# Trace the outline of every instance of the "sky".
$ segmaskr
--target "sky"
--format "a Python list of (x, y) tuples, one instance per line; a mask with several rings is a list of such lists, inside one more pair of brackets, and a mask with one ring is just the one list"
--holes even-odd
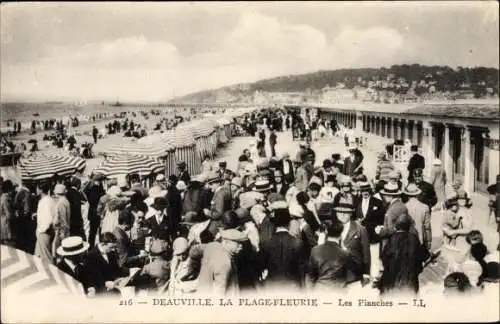
[(10, 3), (1, 5), (0, 27), (1, 101), (20, 100), (133, 100), (156, 101), (196, 91), (277, 76), (343, 68), (374, 67), (416, 63), (432, 65), (499, 67), (499, 26), (498, 3), (493, 2), (414, 2), (390, 3), (386, 2), (346, 3), (337, 2), (221, 3), (182, 2), (174, 3)]

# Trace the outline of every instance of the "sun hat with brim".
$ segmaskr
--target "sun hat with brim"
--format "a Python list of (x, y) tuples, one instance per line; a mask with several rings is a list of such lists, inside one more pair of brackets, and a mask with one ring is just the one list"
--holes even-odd
[(64, 195), (66, 192), (66, 188), (65, 186), (61, 184), (57, 184), (54, 189), (54, 194), (57, 195)]
[(272, 189), (268, 180), (259, 180), (255, 182), (255, 184), (253, 190), (257, 192), (264, 192), (268, 191)]
[(224, 180), (219, 174), (215, 172), (211, 172), (211, 173), (207, 175), (207, 178), (206, 183), (210, 184), (213, 183), (222, 182)]
[(332, 209), (337, 212), (352, 213), (354, 212), (354, 206), (351, 204), (345, 203), (341, 203), (339, 204)]
[(434, 159), (432, 163), (432, 165), (436, 165), (437, 166), (442, 165), (442, 161), (439, 159)]
[(184, 253), (188, 250), (188, 242), (186, 238), (182, 237), (179, 237), (174, 240), (172, 246), (174, 256), (175, 255), (180, 255)]
[(163, 174), (159, 174), (157, 175), (155, 180), (158, 182), (164, 182), (165, 180), (165, 176)]
[(122, 195), (122, 190), (117, 186), (111, 186), (106, 192), (109, 196), (116, 197), (118, 197)]
[(244, 242), (248, 240), (248, 236), (244, 233), (235, 229), (228, 229), (220, 232), (220, 235), (222, 239), (237, 242)]
[(411, 183), (409, 184), (408, 184), (404, 190), (404, 194), (411, 197), (419, 196), (422, 192), (422, 190), (415, 184)]
[(159, 256), (164, 254), (167, 250), (167, 246), (166, 242), (159, 240), (153, 240), (153, 241), (150, 248), (149, 253), (152, 256)]
[(400, 190), (398, 185), (393, 183), (389, 183), (385, 185), (384, 186), (384, 187), (380, 192), (381, 195), (388, 196), (400, 196), (402, 193), (402, 191)]
[(81, 237), (77, 236), (71, 236), (62, 240), (61, 244), (62, 245), (58, 247), (56, 251), (58, 255), (63, 256), (72, 256), (76, 255), (81, 254), (88, 250), (89, 246), (89, 243), (85, 242)]

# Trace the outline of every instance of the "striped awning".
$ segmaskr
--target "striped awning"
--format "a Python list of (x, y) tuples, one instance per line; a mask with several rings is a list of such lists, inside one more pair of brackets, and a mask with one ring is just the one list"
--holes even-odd
[(191, 130), (187, 128), (183, 127), (178, 127), (173, 130), (168, 131), (162, 134), (162, 137), (166, 139), (170, 139), (175, 148), (180, 148), (194, 146), (195, 144), (194, 135), (193, 135)]
[(147, 175), (154, 173), (162, 172), (165, 166), (155, 159), (145, 156), (139, 155), (123, 154), (121, 155), (114, 155), (109, 157), (98, 167), (94, 171), (94, 173), (100, 173), (108, 177), (114, 177), (120, 175), (126, 175), (134, 173), (141, 175)]
[(147, 146), (151, 146), (155, 148), (161, 148), (161, 149), (166, 151), (166, 152), (176, 149), (171, 138), (165, 137), (160, 134), (156, 134), (154, 135), (150, 135), (139, 139), (136, 143), (142, 146), (147, 145)]
[(175, 129), (177, 130), (184, 131), (190, 133), (196, 140), (196, 138), (208, 136), (214, 132), (214, 127), (213, 127), (208, 123), (204, 120), (198, 120), (182, 125)]
[(173, 149), (173, 145), (166, 141), (162, 142), (152, 143), (129, 142), (116, 145), (107, 149), (105, 153), (108, 155), (121, 155), (125, 154), (138, 155), (149, 157), (157, 158), (167, 156), (169, 150)]
[(5, 245), (1, 245), (1, 266), (0, 279), (3, 297), (8, 296), (16, 296), (24, 294), (33, 294), (46, 293), (50, 298), (63, 295), (79, 296), (84, 297), (84, 290), (82, 284), (63, 272), (53, 265), (48, 262), (44, 262), (39, 258), (20, 250)]
[(21, 177), (26, 180), (37, 180), (35, 181), (50, 179), (56, 175), (65, 176), (70, 176), (77, 172), (83, 172), (86, 166), (85, 160), (78, 157), (74, 157), (61, 154), (51, 153), (37, 153), (39, 154), (32, 155), (26, 158), (21, 159), (19, 166), (21, 173)]

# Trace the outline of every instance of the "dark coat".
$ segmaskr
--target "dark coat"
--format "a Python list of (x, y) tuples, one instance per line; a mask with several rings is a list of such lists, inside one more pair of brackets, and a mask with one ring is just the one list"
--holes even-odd
[(382, 294), (393, 292), (412, 292), (417, 293), (419, 289), (419, 282), (418, 277), (423, 269), (422, 265), (425, 258), (425, 252), (421, 243), (417, 235), (411, 232), (402, 232), (398, 231), (391, 236), (381, 253), (381, 257), (384, 270), (380, 282), (380, 289)]
[(431, 210), (437, 203), (437, 196), (434, 188), (430, 183), (423, 181), (418, 184), (418, 186), (422, 191), (421, 195), (419, 196), (419, 200), (423, 203), (427, 205)]
[(409, 176), (412, 177), (413, 175), (413, 171), (416, 169), (424, 169), (425, 167), (425, 158), (421, 155), (417, 153), (418, 154), (414, 154), (409, 160), (408, 164), (407, 169), (409, 172)]
[(183, 203), (182, 212), (184, 215), (189, 212), (195, 212), (199, 214), (203, 212), (203, 197), (205, 190), (199, 182), (192, 182), (185, 193)]
[(362, 274), (370, 274), (371, 258), (370, 251), (368, 234), (366, 229), (361, 225), (357, 222), (351, 220), (349, 229), (345, 238), (342, 243), (348, 251), (356, 265), (356, 273), (357, 279), (361, 279)]
[(269, 217), (270, 216), (266, 216), (258, 227), (259, 235), (260, 246), (262, 247), (266, 245), (272, 238), (274, 234), (276, 229), (274, 225), (271, 221)]
[(212, 213), (211, 217), (216, 220), (220, 219), (224, 213), (232, 208), (232, 197), (230, 191), (228, 187), (224, 185), (217, 190), (214, 194), (212, 199), (211, 208)]
[(81, 193), (77, 189), (73, 188), (69, 188), (66, 194), (66, 198), (68, 199), (70, 206), (70, 236), (79, 236), (85, 239), (84, 234), (84, 230), (83, 219), (81, 211), (82, 203), (84, 199)]
[(359, 199), (356, 204), (355, 214), (355, 218), (359, 220), (362, 226), (364, 226), (367, 231), (370, 244), (377, 243), (381, 240), (378, 234), (376, 234), (374, 230), (376, 226), (383, 225), (384, 222), (385, 208), (382, 201), (374, 197), (370, 197), (369, 200), (368, 209), (366, 215), (363, 215), (362, 208), (362, 199)]
[[(289, 184), (294, 183), (295, 179), (295, 175), (294, 168), (292, 161), (288, 159), (285, 160), (281, 159), (279, 165), (281, 170), (283, 174), (283, 180), (287, 183)], [(288, 172), (286, 173), (285, 174), (284, 167), (284, 163), (287, 163), (288, 165)]]
[(301, 285), (303, 269), (303, 263), (301, 260), (301, 241), (291, 235), (287, 232), (278, 232), (262, 247), (263, 262), (264, 268), (268, 270), (268, 275), (266, 280), (266, 284), (283, 284), (287, 286), (293, 285), (297, 287)]
[(179, 180), (181, 180), (187, 185), (189, 184), (191, 179), (190, 176), (189, 172), (186, 170), (185, 170), (179, 173)]
[(101, 293), (106, 291), (105, 282), (108, 281), (113, 281), (117, 279), (128, 275), (128, 270), (121, 268), (118, 264), (118, 258), (117, 254), (113, 252), (108, 254), (109, 263), (105, 261), (101, 253), (97, 247), (96, 247), (89, 251), (84, 264), (84, 269), (88, 275), (88, 279), (86, 282), (87, 287), (94, 287), (97, 293)]
[(312, 249), (308, 264), (306, 280), (309, 285), (314, 288), (320, 288), (329, 290), (334, 289), (345, 288), (347, 284), (355, 281), (355, 265), (348, 253), (341, 248), (338, 243), (329, 241), (324, 244), (316, 246)]
[(79, 282), (82, 283), (83, 287), (87, 287), (88, 275), (88, 274), (83, 265), (79, 264), (75, 264), (75, 269), (73, 270), (64, 260), (60, 260), (56, 265), (57, 268), (70, 276)]
[(271, 146), (274, 145), (276, 145), (277, 141), (277, 136), (275, 132), (271, 132), (270, 136), (269, 137), (269, 142)]
[(282, 184), (281, 182), (281, 187), (278, 191), (275, 183), (273, 186), (272, 192), (282, 195), (284, 197), (285, 197), (287, 192), (289, 188), (288, 184), (284, 182)]
[(126, 232), (117, 226), (112, 233), (116, 236), (117, 240), (116, 245), (116, 251), (118, 258), (118, 265), (121, 267), (125, 267), (129, 268), (134, 267), (139, 267), (143, 265), (141, 263), (142, 259), (137, 254), (138, 251), (136, 251), (134, 246), (130, 240)]
[(352, 177), (353, 175), (357, 175), (362, 173), (364, 168), (360, 167), (360, 166), (363, 160), (363, 156), (356, 155), (353, 161), (350, 156), (344, 159), (344, 166), (343, 173), (348, 176)]
[(147, 226), (151, 231), (151, 235), (154, 236), (159, 236), (163, 238), (163, 239), (167, 239), (166, 237), (162, 237), (162, 236), (171, 234), (170, 233), (170, 229), (171, 229), (168, 222), (168, 216), (164, 215), (162, 220), (160, 224), (158, 224), (158, 222), (155, 216), (150, 217), (146, 219), (144, 224), (146, 228)]
[(102, 186), (95, 185), (91, 185), (85, 190), (85, 194), (87, 198), (89, 205), (89, 216), (88, 214), (89, 219), (98, 219), (97, 214), (97, 207), (100, 199), (104, 194), (105, 196), (105, 192)]
[(176, 231), (181, 220), (182, 208), (182, 200), (180, 192), (175, 186), (170, 186), (167, 193), (166, 198), (168, 202), (167, 212), (168, 218), (167, 216), (168, 225), (172, 231)]

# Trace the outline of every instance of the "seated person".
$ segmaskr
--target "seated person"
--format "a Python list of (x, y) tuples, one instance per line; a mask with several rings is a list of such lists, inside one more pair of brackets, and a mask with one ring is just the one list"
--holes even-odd
[(120, 278), (128, 276), (129, 270), (119, 266), (118, 261), (118, 256), (116, 252), (116, 247), (117, 239), (113, 233), (106, 232), (101, 235), (99, 243), (94, 248), (89, 251), (83, 267), (87, 273), (86, 288), (89, 292), (94, 290), (96, 294), (115, 294), (119, 293), (116, 287), (115, 281)]
[(116, 252), (118, 256), (118, 265), (121, 267), (125, 267), (129, 268), (134, 267), (138, 267), (142, 265), (146, 256), (145, 252), (141, 250), (139, 253), (134, 247), (127, 233), (132, 228), (134, 221), (134, 216), (131, 211), (125, 210), (120, 211), (118, 218), (118, 224), (113, 231), (113, 233), (117, 239), (116, 244)]
[(138, 277), (134, 281), (135, 286), (142, 289), (150, 289), (155, 290), (167, 284), (170, 274), (170, 264), (167, 253), (168, 245), (165, 241), (159, 240), (153, 240), (149, 251), (150, 261), (142, 269)]

